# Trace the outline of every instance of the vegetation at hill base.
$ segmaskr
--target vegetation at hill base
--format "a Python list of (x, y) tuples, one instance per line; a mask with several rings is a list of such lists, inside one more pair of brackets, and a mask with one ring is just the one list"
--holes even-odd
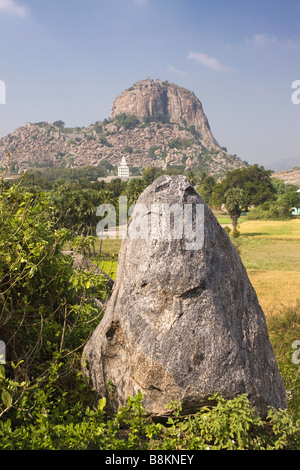
[[(84, 345), (103, 316), (103, 310), (94, 299), (105, 299), (107, 295), (106, 280), (92, 270), (74, 269), (71, 257), (62, 253), (66, 247), (84, 254), (98, 264), (111, 262), (113, 253), (119, 250), (115, 244), (106, 257), (98, 251), (101, 244), (95, 245), (96, 209), (100, 203), (114, 204), (117, 208), (119, 195), (126, 195), (133, 204), (143, 190), (164, 171), (152, 168), (146, 169), (141, 177), (124, 182), (117, 178), (111, 182), (91, 181), (91, 169), (87, 168), (87, 174), (76, 177), (84, 170), (64, 171), (48, 178), (46, 172), (28, 171), (22, 179), (16, 183), (0, 181), (0, 338), (6, 345), (6, 363), (0, 365), (0, 449), (103, 449), (107, 450), (196, 449), (300, 449), (300, 396), (299, 365), (290, 360), (295, 351), (292, 347), (293, 342), (300, 339), (300, 304), (272, 316), (268, 325), (271, 340), (288, 395), (288, 410), (271, 410), (266, 420), (257, 417), (244, 394), (229, 401), (220, 396), (211, 397), (211, 405), (204, 407), (195, 415), (182, 417), (180, 403), (174, 402), (168, 405), (169, 416), (165, 422), (156, 422), (150, 419), (143, 407), (143, 397), (141, 393), (128, 398), (128, 404), (115, 414), (110, 410), (104, 397), (98, 397), (83, 374), (81, 353)], [(246, 201), (243, 210), (256, 206), (249, 213), (269, 201), (270, 207), (281, 205), (288, 208), (296, 193), (295, 188), (273, 181), (262, 167), (251, 169), (256, 176), (249, 182), (249, 173), (239, 174), (227, 189), (234, 187), (242, 191)], [(228, 174), (221, 183), (209, 175), (189, 173), (189, 177), (206, 202), (216, 209), (226, 203), (221, 194), (232, 175)], [(261, 185), (266, 185), (268, 198), (266, 202), (263, 188), (260, 196), (250, 187), (256, 181)], [(283, 214), (286, 219), (292, 218), (289, 209)], [(175, 174), (181, 170), (170, 168), (167, 172)], [(238, 245), (242, 236), (233, 241)]]

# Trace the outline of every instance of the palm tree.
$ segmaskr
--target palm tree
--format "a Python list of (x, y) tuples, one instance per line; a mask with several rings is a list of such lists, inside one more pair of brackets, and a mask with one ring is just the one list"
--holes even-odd
[(198, 185), (197, 185), (196, 189), (199, 194), (204, 200), (208, 205), (211, 201), (212, 196), (214, 188), (216, 184), (215, 178), (214, 177), (207, 174), (207, 173), (203, 172), (200, 176), (200, 180)]
[(145, 181), (141, 178), (135, 178), (137, 179), (132, 179), (127, 183), (126, 192), (126, 196), (127, 194), (129, 204), (132, 205), (136, 203), (138, 198), (144, 190), (146, 186)]
[(190, 181), (191, 185), (196, 186), (199, 182), (199, 175), (197, 175), (191, 170), (189, 170), (186, 175), (187, 175), (188, 180)]
[(238, 219), (242, 213), (244, 202), (243, 190), (236, 188), (231, 188), (226, 192), (225, 197), (225, 205), (228, 213), (232, 221), (233, 228), (233, 232), (236, 232), (237, 228)]

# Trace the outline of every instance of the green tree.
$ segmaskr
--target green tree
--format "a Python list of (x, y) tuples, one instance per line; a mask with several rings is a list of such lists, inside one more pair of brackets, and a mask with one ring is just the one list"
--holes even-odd
[(133, 178), (128, 181), (126, 188), (126, 197), (127, 195), (129, 205), (131, 205), (135, 204), (137, 200), (145, 188), (146, 187), (145, 180), (142, 178)]
[(192, 139), (190, 139), (178, 137), (179, 138), (173, 139), (173, 140), (169, 142), (169, 147), (172, 149), (176, 148), (177, 149), (183, 150), (191, 146), (193, 142)]
[(225, 205), (228, 213), (232, 221), (233, 228), (233, 232), (236, 232), (238, 220), (242, 212), (244, 204), (244, 197), (243, 192), (241, 189), (235, 188), (231, 188), (226, 192), (225, 197)]
[(271, 170), (265, 170), (263, 166), (256, 164), (246, 168), (233, 170), (234, 171), (228, 171), (223, 181), (217, 184), (214, 189), (213, 200), (215, 205), (220, 207), (225, 201), (225, 193), (231, 188), (243, 189), (244, 199), (244, 209), (247, 210), (249, 205), (258, 205), (270, 200), (274, 200), (276, 191), (273, 185), (272, 186)]
[(123, 192), (126, 188), (126, 181), (123, 181), (119, 178), (114, 178), (108, 183), (106, 183), (105, 189), (110, 192), (115, 199), (119, 197)]
[(136, 127), (140, 122), (138, 118), (134, 115), (131, 114), (127, 115), (126, 113), (122, 113), (118, 115), (115, 118), (119, 125), (125, 129), (126, 130)]
[(60, 120), (53, 122), (53, 125), (61, 129), (63, 129), (65, 127), (65, 123), (61, 120)]
[(290, 208), (293, 207), (300, 207), (300, 192), (298, 192), (294, 189), (291, 188), (291, 189), (284, 194), (283, 199), (284, 203), (286, 203)]
[(143, 180), (144, 180), (146, 186), (148, 186), (153, 183), (153, 181), (163, 174), (164, 173), (162, 169), (161, 168), (151, 167), (147, 167), (144, 171), (142, 175)]
[(198, 179), (198, 184), (196, 187), (197, 191), (207, 204), (211, 204), (212, 202), (212, 197), (214, 188), (216, 184), (216, 181), (214, 177), (207, 174), (208, 173), (202, 173)]
[(21, 181), (22, 187), (26, 187), (26, 189), (30, 192), (35, 193), (44, 191), (50, 189), (50, 185), (47, 180), (43, 175), (41, 171), (35, 170), (27, 170), (23, 176)]
[(186, 175), (192, 185), (195, 186), (198, 184), (200, 179), (198, 174), (195, 174), (195, 172), (191, 170), (189, 170)]

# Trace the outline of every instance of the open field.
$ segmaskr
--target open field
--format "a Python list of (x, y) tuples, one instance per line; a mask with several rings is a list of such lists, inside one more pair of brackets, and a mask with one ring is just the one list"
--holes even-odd
[[(214, 213), (214, 214), (221, 225), (226, 225), (231, 226), (232, 222), (230, 218), (227, 214), (222, 211), (216, 211), (218, 210), (212, 212)], [(242, 215), (241, 216), (238, 220), (239, 225), (240, 224), (242, 223), (246, 220), (246, 216)]]
[(286, 221), (245, 221), (239, 228), (241, 235), (237, 242), (240, 252), (241, 258), (247, 270), (250, 279), (257, 293), (261, 305), (266, 315), (271, 314), (288, 306), (295, 305), (300, 298), (300, 219)]
[[(261, 305), (266, 315), (270, 315), (288, 306), (295, 305), (300, 298), (300, 219), (288, 221), (249, 221), (243, 220), (239, 227), (241, 235), (235, 242), (239, 249), (241, 258), (247, 270), (250, 279), (257, 293)], [(114, 279), (117, 266), (117, 258), (111, 260), (111, 255), (117, 255), (121, 244), (121, 240), (103, 240), (102, 250), (103, 260), (98, 265)]]
[(266, 316), (274, 314), (284, 310), (288, 307), (294, 307), (300, 298), (299, 286), (300, 284), (300, 272), (292, 271), (266, 271), (252, 270), (248, 270), (248, 275), (252, 284), (256, 291), (260, 304), (264, 311)]
[(244, 236), (253, 237), (274, 239), (283, 240), (295, 240), (300, 241), (300, 219), (293, 219), (295, 220), (279, 221), (262, 221), (258, 220), (252, 221), (247, 221), (240, 225), (240, 230)]

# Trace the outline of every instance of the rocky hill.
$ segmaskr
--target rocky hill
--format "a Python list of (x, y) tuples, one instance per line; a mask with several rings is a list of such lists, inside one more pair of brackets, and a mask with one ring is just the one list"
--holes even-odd
[(135, 115), (141, 120), (145, 117), (155, 117), (160, 115), (166, 117), (171, 123), (176, 123), (185, 128), (193, 127), (204, 145), (209, 148), (220, 150), (220, 147), (212, 135), (207, 118), (203, 111), (202, 105), (198, 98), (191, 92), (184, 88), (158, 80), (154, 81), (149, 78), (133, 85), (130, 89), (126, 90), (114, 101), (111, 114), (113, 118), (123, 113)]
[(155, 81), (148, 78), (135, 84), (115, 99), (111, 112), (111, 117), (84, 128), (65, 128), (61, 120), (52, 124), (48, 122), (28, 123), (0, 140), (0, 165), (4, 166), (7, 160), (7, 155), (10, 151), (14, 171), (21, 171), (25, 168), (47, 166), (77, 167), (87, 165), (97, 165), (104, 159), (116, 167), (124, 155), (129, 166), (143, 169), (150, 165), (165, 168), (169, 165), (180, 165), (186, 170), (195, 167), (221, 177), (226, 171), (247, 165), (234, 155), (229, 155), (225, 147), (221, 148), (213, 136), (201, 103), (193, 93), (183, 88), (167, 82)]
[(299, 186), (300, 189), (300, 166), (298, 166), (290, 170), (275, 173), (274, 172), (272, 176), (276, 178), (281, 179), (286, 183), (287, 183)]

